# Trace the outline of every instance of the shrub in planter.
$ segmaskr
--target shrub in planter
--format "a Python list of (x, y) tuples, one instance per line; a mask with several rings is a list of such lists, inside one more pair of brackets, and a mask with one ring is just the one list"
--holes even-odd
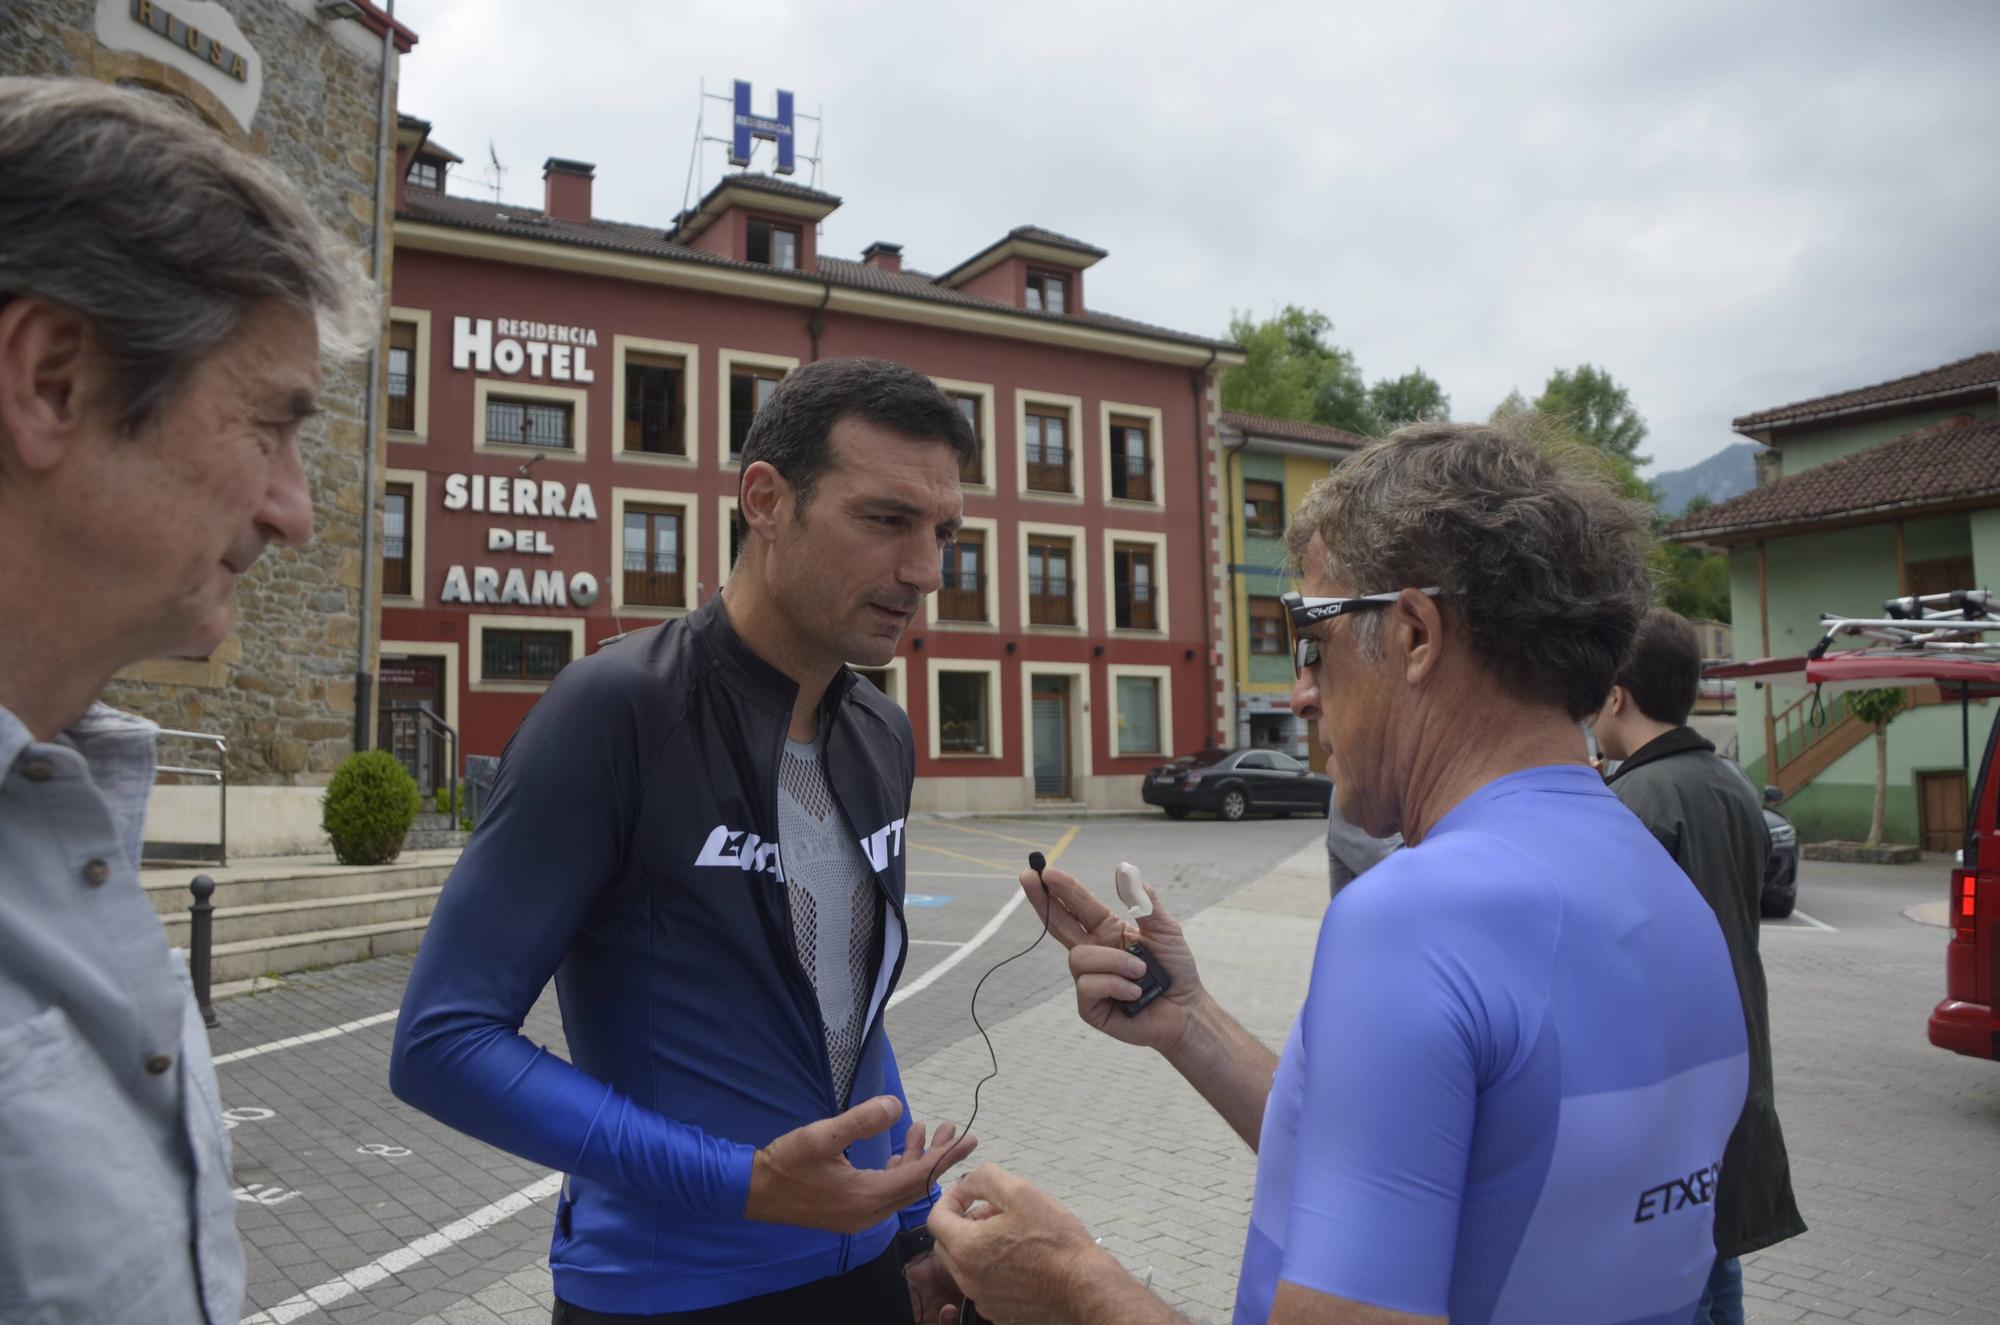
[(340, 764), (323, 797), (322, 825), (331, 840), (338, 861), (348, 865), (378, 865), (395, 861), (423, 800), (416, 782), (389, 752), (377, 750), (357, 753)]

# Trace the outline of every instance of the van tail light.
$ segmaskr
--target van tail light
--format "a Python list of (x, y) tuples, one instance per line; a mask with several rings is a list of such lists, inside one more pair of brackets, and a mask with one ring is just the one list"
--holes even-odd
[(1966, 943), (1975, 942), (1977, 915), (1977, 871), (1970, 869), (1957, 869), (1953, 871), (1950, 899), (1951, 921), (1955, 939)]

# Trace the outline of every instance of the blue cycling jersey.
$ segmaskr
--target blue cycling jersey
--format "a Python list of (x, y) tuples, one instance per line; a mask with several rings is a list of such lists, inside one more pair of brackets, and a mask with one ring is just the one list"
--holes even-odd
[(1723, 939), (1711, 909), (1668, 855), (1587, 766), (1535, 768), (1494, 781), (1454, 808), (1419, 846), (1394, 854), (1335, 898), (1322, 925), (1309, 994), (1281, 1058), (1262, 1127), (1257, 1184), (1234, 1320), (1240, 1325), (1267, 1321), (1279, 1281), (1411, 1314), (1447, 1315), (1454, 1323), (1563, 1321), (1568, 1325), (1687, 1321), (1714, 1262), (1712, 1198), (1721, 1155), (1746, 1098), (1747, 1052), (1742, 1011)]

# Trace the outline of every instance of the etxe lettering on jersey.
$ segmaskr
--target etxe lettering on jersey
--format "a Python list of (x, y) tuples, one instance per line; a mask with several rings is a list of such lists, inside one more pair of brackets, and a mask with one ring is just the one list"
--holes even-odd
[[(733, 866), (747, 873), (769, 874), (779, 884), (785, 881), (778, 842), (765, 842), (758, 834), (719, 825), (712, 830), (695, 862), (698, 867)], [(872, 869), (878, 872), (887, 869), (891, 860), (903, 854), (903, 837), (906, 821), (899, 818), (859, 840), (858, 844)]]
[(1634, 1223), (1648, 1222), (1684, 1208), (1709, 1204), (1713, 1199), (1720, 1168), (1718, 1164), (1649, 1189), (1639, 1195)]

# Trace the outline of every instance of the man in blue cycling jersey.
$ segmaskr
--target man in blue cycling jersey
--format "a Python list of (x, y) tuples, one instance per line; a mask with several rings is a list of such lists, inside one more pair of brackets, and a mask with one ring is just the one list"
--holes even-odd
[[(1297, 675), (1291, 706), (1318, 726), (1344, 818), (1375, 837), (1401, 831), (1407, 845), (1335, 896), (1323, 922), (1307, 999), (1281, 1054), (1257, 1042), (1207, 994), (1180, 926), (1159, 908), (1133, 931), (1067, 874), (1022, 883), (1068, 949), (1082, 1019), (1116, 1039), (1158, 1049), (1258, 1154), (1257, 1182), (1235, 1307), (1237, 1325), (1358, 1325), (1431, 1320), (1599, 1325), (1686, 1322), (1713, 1263), (1712, 1204), (1721, 1156), (1746, 1095), (1747, 1043), (1727, 951), (1713, 914), (1668, 855), (1589, 767), (1578, 721), (1600, 707), (1650, 600), (1646, 515), (1552, 447), (1483, 426), (1420, 425), (1359, 453), (1306, 496), (1287, 540), (1305, 594), (1289, 596)], [(1046, 1194), (988, 1164), (945, 1193), (930, 1217), (940, 1256), (986, 1317), (1147, 1325), (1177, 1320)], [(1142, 937), (1174, 978), (1171, 991), (1131, 1018), (1111, 1005), (1135, 996), (1142, 964), (1122, 948)]]
[[(565, 667), (507, 745), (490, 810), (446, 885), (406, 990), (390, 1070), (398, 1097), (474, 1137), (565, 1173), (551, 1248), (556, 1324), (908, 1325), (913, 1303), (942, 1304), (952, 1289), (927, 1247), (932, 1175), (965, 1156), (972, 1143), (912, 1125), (883, 1016), (906, 959), (904, 829), (916, 765), (908, 715), (844, 664), (883, 665), (940, 577), (940, 548), (961, 524), (960, 461), (975, 446), (965, 419), (927, 377), (881, 360), (831, 358), (793, 372), (758, 412), (742, 453), (743, 551), (722, 592), (682, 619), (632, 633)], [(524, 1018), (553, 977), (560, 998), (569, 1062), (522, 1036)]]

